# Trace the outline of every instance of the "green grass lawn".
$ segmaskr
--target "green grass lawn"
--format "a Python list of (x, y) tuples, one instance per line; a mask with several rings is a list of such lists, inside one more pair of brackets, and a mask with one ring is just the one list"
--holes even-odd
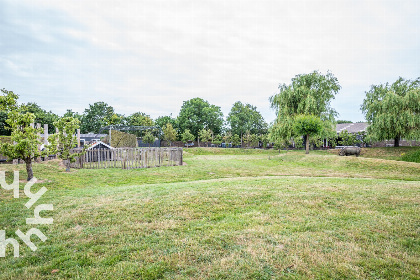
[[(416, 151), (420, 151), (420, 147), (413, 147), (406, 146), (402, 147), (392, 147), (370, 148), (362, 148), (361, 153), (361, 157), (375, 158), (391, 160), (402, 160), (403, 156), (408, 153), (411, 153)], [(327, 153), (334, 154), (338, 154), (338, 149), (336, 150), (332, 149), (327, 151), (326, 150)], [(325, 153), (325, 151), (321, 152)]]
[[(112, 169), (100, 170), (73, 170), (69, 174), (55, 161), (34, 165), (34, 175), (42, 181), (33, 187), (33, 193), (43, 185), (49, 190), (38, 203), (53, 203), (54, 209), (51, 215), (54, 224), (37, 226), (49, 239), (44, 243), (34, 237), (32, 241), (39, 247), (34, 253), (21, 242), (20, 258), (13, 258), (10, 245), (5, 258), (0, 258), (0, 279), (256, 279), (418, 279), (420, 275), (420, 207), (420, 163), (361, 157), (340, 157), (321, 151), (306, 155), (301, 151), (286, 152), (230, 149), (184, 149), (185, 166), (129, 170)], [(6, 230), (6, 237), (16, 237), (15, 232), (18, 228), (24, 232), (31, 228), (24, 220), (34, 214), (24, 206), (28, 199), (22, 195), (20, 199), (13, 199), (12, 191), (0, 190), (0, 229)], [(1, 165), (0, 170), (12, 171), (15, 165)], [(21, 179), (25, 178), (24, 165), (19, 165)]]

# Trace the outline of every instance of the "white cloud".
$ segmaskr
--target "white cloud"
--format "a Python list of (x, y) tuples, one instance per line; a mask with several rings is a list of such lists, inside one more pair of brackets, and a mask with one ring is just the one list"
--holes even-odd
[[(18, 66), (23, 61), (13, 56), (0, 57), (5, 62), (0, 71), (11, 71), (11, 77), (33, 77), (30, 81), (32, 99), (49, 109), (49, 99), (37, 100), (46, 91), (54, 91), (56, 111), (63, 112), (69, 107), (81, 111), (90, 103), (101, 100), (113, 105), (119, 112), (127, 114), (141, 110), (155, 117), (172, 113), (177, 114), (183, 101), (199, 96), (221, 107), (226, 114), (237, 99), (255, 105), (270, 122), (275, 116), (269, 108), (268, 97), (277, 92), (278, 83), (289, 83), (293, 75), (319, 70), (323, 72), (330, 70), (337, 76), (343, 88), (333, 103), (343, 119), (362, 120), (359, 106), (371, 84), (391, 81), (399, 76), (413, 78), (420, 73), (419, 59), (420, 40), (418, 15), (420, 11), (418, 1), (345, 1), (250, 1), (228, 0), (197, 1), (157, 0), (129, 1), (59, 1), (47, 0), (43, 1), (5, 2), (14, 11), (15, 25), (47, 48), (41, 56), (44, 60), (33, 58)], [(57, 16), (42, 19), (40, 15), (44, 11), (57, 12), (75, 25), (56, 24)], [(49, 69), (27, 74), (28, 70), (47, 64)], [(29, 18), (18, 12), (23, 6), (33, 11)], [(10, 83), (27, 92), (28, 87)], [(50, 44), (61, 46), (55, 49), (47, 49)], [(41, 86), (37, 77), (43, 77), (45, 83)], [(58, 105), (60, 100), (65, 100), (66, 104)], [(19, 55), (28, 55), (24, 50)]]

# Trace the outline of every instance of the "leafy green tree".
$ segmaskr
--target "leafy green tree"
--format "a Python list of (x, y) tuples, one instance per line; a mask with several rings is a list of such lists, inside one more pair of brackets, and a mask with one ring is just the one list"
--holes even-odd
[(230, 142), (231, 144), (232, 136), (233, 136), (231, 132), (229, 130), (228, 133), (227, 131), (223, 137), (223, 140), (226, 145), (227, 148)]
[(227, 118), (227, 121), (230, 126), (232, 133), (240, 135), (241, 139), (245, 133), (249, 131), (252, 134), (256, 134), (267, 133), (267, 124), (264, 120), (260, 113), (257, 111), (256, 107), (249, 104), (244, 104), (237, 100), (233, 105), (229, 114)]
[(27, 174), (27, 180), (30, 181), (33, 177), (32, 160), (39, 157), (48, 154), (48, 148), (43, 151), (38, 150), (42, 143), (37, 133), (42, 133), (42, 129), (38, 129), (34, 126), (35, 116), (34, 114), (29, 112), (23, 113), (20, 107), (17, 103), (18, 95), (4, 89), (2, 89), (2, 94), (0, 97), (0, 110), (7, 112), (8, 116), (6, 123), (9, 127), (11, 131), (11, 142), (0, 143), (0, 153), (6, 156), (10, 159), (21, 159), (25, 161)]
[(308, 74), (301, 74), (294, 77), (290, 85), (282, 84), (279, 87), (280, 92), (270, 97), (271, 107), (277, 112), (277, 118), (272, 128), (270, 133), (273, 142), (283, 142), (288, 143), (293, 138), (297, 138), (294, 127), (295, 119), (297, 115), (313, 115), (321, 118), (323, 125), (319, 137), (328, 138), (334, 137), (335, 133), (333, 126), (337, 112), (331, 107), (330, 103), (341, 88), (337, 80), (332, 73), (328, 72), (325, 76), (317, 71)]
[(137, 112), (132, 114), (126, 118), (127, 125), (134, 126), (154, 126), (154, 122), (150, 116), (142, 112)]
[(70, 171), (70, 164), (75, 161), (76, 157), (81, 155), (84, 151), (84, 150), (80, 153), (71, 153), (71, 149), (75, 148), (77, 144), (77, 139), (75, 134), (76, 130), (80, 127), (80, 121), (72, 117), (64, 117), (53, 123), (58, 130), (58, 134), (53, 134), (49, 139), (51, 147), (57, 147), (58, 145), (58, 150), (53, 153), (58, 152), (58, 157), (63, 160), (65, 164), (67, 173)]
[(65, 117), (71, 117), (75, 119), (78, 119), (81, 123), (82, 119), (82, 115), (77, 112), (73, 112), (71, 109), (67, 109), (66, 113), (62, 116)]
[(220, 145), (221, 144), (223, 139), (221, 135), (219, 134), (215, 136), (212, 142), (217, 145)]
[(274, 143), (274, 147), (280, 151), (281, 149), (286, 148), (291, 144), (291, 140), (293, 140), (289, 138), (285, 138), (281, 137), (281, 134), (280, 127), (275, 125), (271, 125), (269, 129), (268, 138), (270, 142)]
[(269, 135), (267, 134), (261, 134), (260, 136), (260, 140), (262, 143), (263, 149), (266, 149), (268, 144), (269, 144)]
[(142, 139), (144, 143), (149, 144), (149, 146), (155, 142), (155, 136), (149, 131), (147, 131), (143, 137), (143, 139)]
[(17, 94), (13, 93), (13, 91), (9, 91), (3, 88), (2, 90), (1, 88), (0, 103), (0, 135), (5, 136), (9, 136), (11, 135), (11, 131), (6, 122), (8, 117), (8, 112), (15, 110), (18, 108), (17, 102), (18, 96)]
[[(150, 127), (155, 125), (155, 124), (151, 117), (148, 115), (142, 112), (136, 112), (125, 118), (125, 123), (130, 126), (143, 126)], [(133, 134), (134, 134), (138, 137), (140, 137), (144, 136), (144, 132), (138, 131), (134, 131)], [(153, 133), (149, 130), (147, 131), (155, 135), (156, 131), (153, 131)], [(161, 137), (159, 134), (159, 138)]]
[(119, 114), (113, 113), (110, 117), (106, 117), (105, 120), (105, 121), (108, 126), (111, 125), (123, 125), (124, 123), (124, 116)]
[(213, 134), (211, 130), (209, 129), (203, 129), (199, 131), (199, 137), (203, 142), (207, 142), (207, 147), (208, 145), (208, 141), (211, 141)]
[(169, 141), (170, 143), (171, 146), (172, 144), (172, 142), (176, 140), (177, 134), (176, 130), (173, 128), (172, 124), (168, 122), (163, 128), (163, 137), (165, 141)]
[(184, 102), (181, 108), (178, 118), (179, 127), (181, 132), (184, 132), (187, 128), (194, 135), (194, 139), (198, 137), (198, 134), (201, 129), (206, 128), (210, 129), (217, 134), (221, 132), (223, 123), (224, 122), (222, 113), (220, 107), (213, 105), (209, 104), (209, 102), (204, 100), (200, 98), (194, 98)]
[(89, 108), (85, 109), (82, 119), (81, 126), (81, 133), (87, 133), (91, 132), (95, 133), (99, 133), (100, 128), (108, 125), (107, 120), (111, 119), (115, 112), (114, 111), (113, 107), (104, 102), (97, 102), (92, 105), (90, 103)]
[(8, 113), (7, 123), (11, 129), (11, 143), (0, 143), (0, 153), (6, 156), (10, 159), (21, 159), (26, 163), (27, 179), (29, 182), (33, 177), (32, 161), (36, 158), (46, 155), (48, 153), (47, 149), (40, 151), (39, 148), (42, 144), (38, 133), (42, 133), (42, 129), (38, 129), (34, 127), (35, 115), (28, 112), (23, 114), (15, 110)]
[(8, 117), (8, 112), (9, 112), (14, 109), (17, 109), (17, 103), (18, 95), (14, 93), (3, 88), (1, 91), (2, 95), (0, 95), (0, 135), (6, 136), (10, 136), (11, 135), (11, 131), (6, 122), (6, 121)]
[(2, 95), (0, 95), (0, 111), (4, 111), (9, 112), (18, 108), (17, 100), (19, 96), (12, 91), (9, 91), (3, 88), (2, 90), (1, 88)]
[(370, 139), (379, 141), (391, 139), (394, 139), (394, 147), (398, 147), (401, 138), (406, 138), (416, 140), (420, 138), (420, 77), (413, 81), (404, 79), (400, 77), (397, 81), (392, 84), (388, 84), (372, 85), (370, 90), (366, 93), (366, 97), (363, 102), (361, 109), (370, 125), (367, 129), (368, 134)]
[(243, 136), (241, 140), (241, 146), (244, 147), (248, 147), (252, 145), (253, 137), (253, 136), (248, 130)]
[(342, 146), (351, 146), (356, 144), (357, 142), (357, 140), (356, 135), (353, 134), (348, 132), (347, 130), (343, 130), (339, 133), (338, 138), (342, 140), (338, 140), (338, 144)]
[[(181, 136), (182, 142), (187, 144), (189, 140), (190, 141), (193, 141), (195, 139), (194, 135), (190, 133), (189, 129), (186, 129), (182, 134)], [(188, 144), (187, 147), (188, 149)]]
[(294, 126), (295, 131), (297, 135), (303, 135), (305, 136), (306, 146), (306, 154), (309, 154), (309, 150), (310, 136), (314, 136), (318, 134), (322, 130), (323, 124), (322, 120), (318, 117), (313, 115), (299, 115), (295, 117)]
[(29, 103), (25, 104), (21, 104), (20, 109), (21, 113), (24, 113), (29, 112), (34, 114), (35, 116), (35, 123), (46, 124), (48, 124), (48, 131), (50, 134), (55, 133), (55, 129), (54, 122), (58, 120), (59, 116), (55, 114), (50, 111), (48, 112), (35, 103)]
[(239, 135), (235, 134), (233, 134), (231, 138), (231, 142), (233, 146), (239, 146), (241, 143), (241, 139)]
[(10, 136), (11, 132), (6, 123), (7, 118), (7, 114), (8, 115), (6, 111), (0, 111), (0, 135), (3, 136)]
[(173, 116), (159, 116), (155, 121), (155, 125), (160, 127), (162, 130), (169, 122), (175, 130), (178, 130), (178, 124), (177, 119), (172, 117)]

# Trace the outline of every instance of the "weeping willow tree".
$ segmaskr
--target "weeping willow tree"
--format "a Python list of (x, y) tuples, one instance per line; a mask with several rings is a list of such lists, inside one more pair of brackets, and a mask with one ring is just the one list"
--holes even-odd
[(323, 124), (316, 137), (329, 139), (334, 138), (336, 133), (334, 128), (335, 118), (338, 114), (331, 106), (330, 102), (335, 96), (341, 88), (336, 77), (332, 73), (328, 72), (325, 76), (317, 71), (311, 72), (313, 73), (296, 75), (292, 80), (291, 85), (279, 84), (279, 90), (280, 92), (270, 97), (271, 106), (276, 112), (277, 118), (271, 128), (270, 133), (271, 140), (275, 143), (283, 143), (283, 145), (289, 144), (291, 139), (302, 136), (297, 134), (295, 129), (295, 120), (298, 115), (311, 115), (320, 118)]
[(366, 97), (363, 102), (361, 109), (370, 125), (367, 130), (370, 140), (375, 140), (380, 141), (385, 140), (394, 139), (394, 147), (398, 147), (401, 138), (416, 140), (420, 139), (420, 77), (413, 81), (404, 79), (400, 77), (397, 81), (392, 84), (388, 84), (372, 85), (370, 90), (366, 93)]

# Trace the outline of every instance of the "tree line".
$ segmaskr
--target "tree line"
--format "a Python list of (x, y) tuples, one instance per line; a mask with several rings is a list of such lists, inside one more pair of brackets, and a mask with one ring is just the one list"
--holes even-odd
[[(97, 102), (88, 106), (82, 114), (69, 109), (66, 112), (62, 117), (70, 117), (79, 120), (81, 133), (99, 133), (101, 128), (110, 125), (158, 127), (164, 131), (163, 136), (169, 141), (181, 141), (187, 137), (189, 141), (202, 139), (202, 141), (217, 140), (221, 136), (238, 135), (242, 141), (247, 134), (257, 135), (267, 134), (268, 130), (268, 125), (255, 106), (249, 104), (245, 104), (239, 101), (233, 104), (232, 108), (225, 121), (221, 108), (201, 98), (194, 98), (183, 102), (178, 117), (172, 117), (171, 115), (163, 116), (153, 119), (144, 112), (137, 112), (127, 116), (119, 113), (110, 105), (104, 102)], [(23, 114), (28, 112), (34, 114), (35, 118), (35, 123), (48, 124), (50, 133), (54, 133), (56, 128), (54, 124), (60, 117), (52, 112), (44, 110), (36, 103), (22, 104), (19, 108), (19, 112)], [(11, 131), (7, 127), (7, 112), (3, 110), (0, 113), (0, 135), (10, 135)], [(158, 136), (155, 130), (144, 131), (143, 135), (138, 135), (146, 138), (146, 140), (154, 136)], [(7, 95), (10, 91), (2, 89), (3, 95)]]
[[(225, 121), (221, 108), (200, 98), (194, 98), (183, 102), (178, 117), (162, 116), (154, 120), (148, 115), (142, 112), (137, 112), (128, 116), (116, 113), (113, 107), (104, 102), (97, 102), (88, 106), (82, 115), (69, 109), (62, 117), (43, 109), (35, 103), (18, 104), (18, 95), (5, 89), (1, 89), (0, 104), (0, 134), (12, 136), (10, 143), (0, 143), (0, 153), (12, 159), (22, 158), (26, 163), (28, 174), (28, 179), (32, 178), (32, 161), (45, 154), (59, 151), (60, 157), (68, 163), (76, 156), (67, 152), (70, 148), (75, 146), (74, 131), (80, 127), (82, 133), (98, 133), (101, 127), (109, 125), (156, 126), (162, 129), (164, 139), (170, 141), (180, 140), (186, 142), (200, 139), (204, 142), (223, 143), (252, 147), (262, 143), (264, 148), (270, 142), (280, 149), (288, 146), (293, 142), (298, 146), (305, 142), (307, 154), (310, 144), (320, 146), (323, 139), (337, 140), (337, 135), (334, 125), (338, 122), (344, 123), (348, 121), (337, 121), (338, 112), (331, 106), (331, 101), (341, 88), (337, 79), (332, 73), (323, 74), (315, 71), (308, 74), (300, 74), (291, 79), (291, 84), (279, 84), (279, 93), (270, 97), (270, 104), (277, 114), (276, 120), (269, 126), (254, 106), (239, 101), (234, 103)], [(401, 138), (416, 140), (420, 139), (420, 78), (413, 80), (399, 79), (393, 83), (374, 85), (367, 91), (361, 107), (369, 126), (363, 138), (367, 141), (378, 141), (394, 139), (394, 146), (398, 147)], [(41, 129), (34, 127), (34, 123), (49, 124), (49, 133), (59, 132), (52, 135), (48, 140), (50, 144), (44, 151), (39, 151), (40, 141), (37, 133), (42, 133)], [(355, 136), (343, 131), (339, 136), (343, 145), (356, 141)], [(142, 138), (147, 142), (152, 142), (155, 136), (148, 130)]]

